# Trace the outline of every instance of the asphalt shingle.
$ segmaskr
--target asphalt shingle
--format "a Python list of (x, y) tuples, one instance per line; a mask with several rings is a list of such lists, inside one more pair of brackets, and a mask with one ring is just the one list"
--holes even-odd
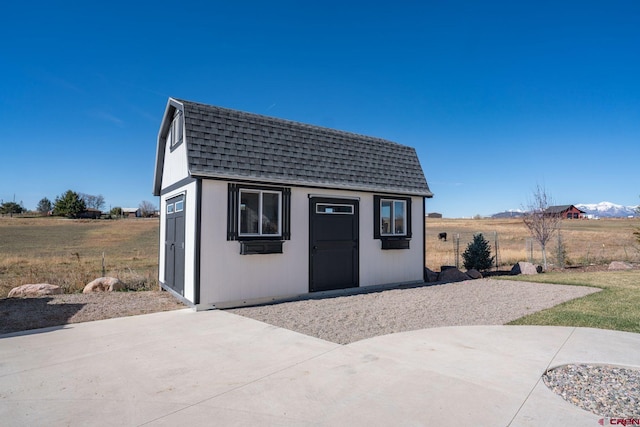
[(185, 131), (188, 157), (188, 165), (192, 176), (258, 179), (262, 181), (337, 188), (375, 191), (432, 196), (414, 148), (386, 140), (275, 118), (182, 100), (176, 100), (184, 106)]

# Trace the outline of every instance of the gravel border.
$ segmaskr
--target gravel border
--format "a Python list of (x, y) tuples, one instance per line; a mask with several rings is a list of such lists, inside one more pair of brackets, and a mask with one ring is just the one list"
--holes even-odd
[(626, 419), (631, 418), (640, 418), (640, 370), (608, 365), (570, 364), (548, 370), (542, 377), (545, 385), (568, 402), (597, 415), (605, 417)]
[(346, 344), (380, 335), (427, 328), (448, 326), (485, 325), (502, 325), (526, 315), (552, 307), (566, 301), (601, 291), (597, 288), (501, 280), (487, 278), (452, 283), (406, 288), (321, 299), (312, 299), (251, 307), (233, 308), (226, 311), (339, 344)]

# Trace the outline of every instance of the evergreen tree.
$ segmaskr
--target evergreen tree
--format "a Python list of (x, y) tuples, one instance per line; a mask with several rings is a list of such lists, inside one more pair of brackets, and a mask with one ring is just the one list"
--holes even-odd
[(481, 232), (474, 235), (472, 243), (470, 242), (463, 254), (463, 262), (464, 268), (468, 270), (473, 269), (481, 271), (488, 270), (492, 266), (494, 258), (491, 254), (491, 250), (489, 242), (484, 237)]
[(65, 216), (71, 218), (75, 218), (87, 209), (84, 202), (81, 198), (78, 193), (69, 190), (61, 196), (56, 197), (53, 211), (54, 215)]
[(1, 205), (0, 206), (0, 214), (8, 214), (13, 217), (13, 214), (19, 214), (25, 211), (25, 210), (20, 204), (13, 202), (6, 202)]
[(52, 204), (50, 200), (45, 197), (39, 201), (37, 206), (36, 209), (40, 214), (44, 215), (48, 214), (48, 212), (52, 210)]

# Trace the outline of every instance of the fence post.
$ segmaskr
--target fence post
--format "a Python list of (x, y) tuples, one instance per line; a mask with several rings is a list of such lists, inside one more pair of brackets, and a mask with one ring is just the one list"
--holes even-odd
[(499, 259), (498, 240), (498, 235), (497, 231), (494, 231), (495, 258), (495, 265), (497, 271), (498, 269), (499, 263)]
[(460, 235), (461, 234), (457, 233), (454, 239), (454, 245), (455, 261), (455, 265), (459, 270), (459, 259), (460, 239)]

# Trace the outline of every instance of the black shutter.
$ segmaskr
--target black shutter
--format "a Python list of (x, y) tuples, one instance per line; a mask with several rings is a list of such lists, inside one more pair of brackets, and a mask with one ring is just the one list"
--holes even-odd
[(380, 210), (381, 196), (378, 196), (374, 195), (374, 225), (373, 223), (374, 228), (373, 233), (374, 239), (380, 239), (381, 235), (380, 230), (381, 232), (380, 223)]
[(290, 240), (291, 236), (291, 188), (282, 188), (282, 217), (283, 215), (282, 224), (282, 240)]
[(227, 240), (237, 240), (238, 236), (238, 212), (239, 206), (238, 202), (239, 192), (237, 185), (229, 183), (228, 186), (228, 198), (227, 221)]
[(406, 237), (411, 239), (412, 235), (412, 231), (411, 233), (412, 228), (411, 226), (412, 222), (411, 213), (411, 198), (407, 198), (406, 201), (406, 222), (407, 220)]

